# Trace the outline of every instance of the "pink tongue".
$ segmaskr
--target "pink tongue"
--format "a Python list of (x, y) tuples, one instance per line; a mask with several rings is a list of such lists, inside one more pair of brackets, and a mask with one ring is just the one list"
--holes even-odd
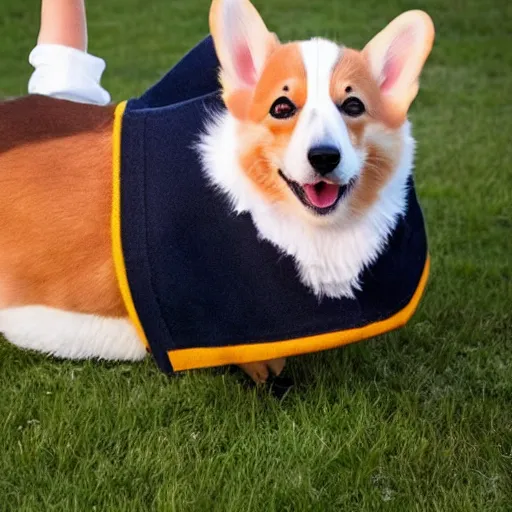
[(308, 199), (313, 206), (320, 208), (326, 208), (331, 206), (337, 201), (339, 190), (339, 185), (331, 184), (324, 182), (320, 186), (318, 185), (305, 184), (303, 188)]

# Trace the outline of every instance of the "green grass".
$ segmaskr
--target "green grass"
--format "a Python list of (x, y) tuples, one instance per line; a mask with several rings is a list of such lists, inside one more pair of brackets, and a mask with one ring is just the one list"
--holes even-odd
[[(151, 360), (135, 365), (60, 362), (26, 352), (0, 341), (0, 510), (125, 511), (399, 511), (511, 511), (512, 505), (512, 152), (509, 142), (512, 134), (512, 53), (510, 47), (512, 8), (507, 0), (427, 0), (420, 4), (405, 0), (341, 2), (301, 0), (259, 0), (257, 4), (269, 24), (284, 40), (322, 34), (358, 48), (400, 11), (419, 7), (428, 10), (437, 24), (437, 41), (423, 77), (422, 90), (411, 112), (418, 144), (416, 184), (428, 223), (433, 266), (427, 293), (418, 313), (403, 331), (335, 351), (293, 359), (288, 368), (297, 388), (280, 403), (263, 390), (250, 389), (239, 375), (222, 370), (196, 371), (171, 380), (159, 372)], [(207, 32), (207, 0), (107, 0), (89, 3), (90, 48), (109, 62), (104, 82), (116, 100), (141, 93)], [(0, 97), (24, 93), (30, 72), (26, 59), (38, 31), (38, 8), (34, 0), (3, 0), (0, 4)]]

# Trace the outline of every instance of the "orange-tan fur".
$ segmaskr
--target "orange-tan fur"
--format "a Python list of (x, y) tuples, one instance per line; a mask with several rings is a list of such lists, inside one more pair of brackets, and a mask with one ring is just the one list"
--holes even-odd
[[(297, 44), (289, 43), (275, 48), (269, 58), (254, 94), (244, 90), (241, 94), (225, 95), (226, 106), (241, 120), (239, 132), (241, 152), (240, 159), (242, 168), (259, 189), (271, 201), (284, 201), (289, 193), (286, 184), (272, 172), (273, 162), (276, 158), (282, 158), (297, 122), (296, 117), (280, 122), (268, 116), (268, 106), (279, 96), (288, 96), (298, 106), (304, 105), (307, 97), (305, 70)], [(283, 87), (288, 89), (285, 93)]]
[(82, 104), (36, 95), (0, 103), (0, 304), (2, 308), (36, 304), (65, 310), (96, 314), (103, 316), (122, 316), (126, 315), (114, 272), (111, 247), (110, 224), (112, 180), (111, 164), (113, 108)]
[[(351, 209), (358, 214), (362, 214), (376, 202), (379, 192), (388, 181), (398, 163), (396, 156), (400, 154), (401, 146), (401, 136), (400, 129), (406, 118), (405, 113), (401, 115), (395, 115), (390, 110), (375, 79), (370, 72), (369, 65), (364, 53), (353, 49), (344, 48), (342, 57), (334, 69), (333, 74), (330, 93), (333, 100), (336, 104), (342, 104), (345, 99), (351, 95), (356, 95), (364, 101), (368, 114), (362, 119), (357, 118), (353, 119), (347, 118), (346, 123), (353, 145), (359, 149), (365, 149), (368, 155), (359, 182), (355, 188), (351, 200)], [(382, 147), (365, 139), (365, 134), (370, 129), (384, 134), (386, 141), (386, 148)]]

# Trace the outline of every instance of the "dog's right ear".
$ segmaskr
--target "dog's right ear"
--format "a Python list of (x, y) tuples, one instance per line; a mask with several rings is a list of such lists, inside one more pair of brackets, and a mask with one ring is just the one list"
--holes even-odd
[(279, 43), (275, 35), (269, 32), (261, 17), (249, 0), (213, 0), (210, 12), (210, 29), (213, 39), (217, 55), (221, 65), (221, 79), (224, 101), (235, 116), (241, 118), (245, 116), (247, 107), (250, 102), (250, 97), (260, 77), (268, 57), (275, 49)]

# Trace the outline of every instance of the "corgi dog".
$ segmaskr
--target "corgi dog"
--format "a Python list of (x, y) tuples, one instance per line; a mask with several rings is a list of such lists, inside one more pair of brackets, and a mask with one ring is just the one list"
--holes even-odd
[[(407, 112), (418, 92), (420, 74), (434, 42), (434, 25), (423, 11), (409, 11), (398, 16), (359, 52), (322, 38), (282, 44), (268, 29), (250, 0), (213, 0), (210, 12), (210, 29), (215, 53), (222, 107), (205, 112), (202, 127), (185, 145), (193, 148), (213, 202), (225, 203), (232, 216), (245, 216), (256, 234), (252, 243), (275, 249), (276, 259), (287, 258), (296, 283), (284, 284), (283, 298), (292, 287), (306, 298), (308, 315), (315, 316), (315, 307), (325, 304), (339, 315), (347, 304), (362, 308), (367, 285), (365, 272), (377, 266), (411, 205), (410, 193), (414, 146)], [(152, 314), (133, 310), (145, 309), (136, 286), (121, 286), (120, 278), (137, 266), (116, 255), (112, 240), (119, 226), (112, 208), (119, 183), (111, 168), (123, 147), (113, 136), (120, 118), (137, 117), (117, 105), (97, 106), (34, 95), (0, 103), (0, 331), (12, 344), (65, 358), (92, 358), (133, 361), (142, 359), (153, 346), (146, 338), (155, 329), (137, 320)], [(222, 364), (237, 364), (258, 383), (282, 372), (286, 356), (332, 347), (392, 329), (399, 324), (358, 334), (356, 338), (318, 343), (316, 336), (328, 336), (333, 327), (302, 329), (312, 343), (280, 342), (265, 331), (261, 337), (262, 347), (254, 348), (249, 334), (240, 353), (230, 350), (209, 363), (198, 362), (204, 352), (191, 352), (192, 363), (170, 363), (174, 370)], [(184, 303), (202, 302), (201, 291), (178, 305), (187, 332), (209, 313), (206, 307), (189, 319)], [(121, 137), (128, 151), (138, 144), (127, 126)], [(154, 316), (171, 316), (167, 323), (173, 339), (176, 306)], [(120, 201), (115, 208), (133, 206), (129, 213), (137, 223), (137, 202)], [(189, 225), (189, 245), (194, 245), (195, 225)], [(159, 287), (159, 272), (154, 271), (150, 287)], [(233, 279), (239, 280), (252, 279), (245, 270)], [(214, 307), (230, 295), (223, 291)], [(173, 224), (176, 219), (164, 217), (162, 223)], [(376, 283), (372, 292), (385, 296)], [(170, 154), (160, 161), (172, 160), (176, 155)], [(422, 255), (421, 268), (429, 266)], [(230, 314), (227, 308), (217, 315)]]

